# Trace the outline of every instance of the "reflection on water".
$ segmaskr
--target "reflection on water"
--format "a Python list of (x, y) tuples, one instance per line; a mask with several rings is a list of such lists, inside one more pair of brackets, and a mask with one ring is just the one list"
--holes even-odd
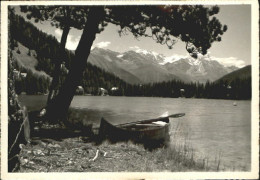
[[(186, 116), (179, 118), (171, 119), (171, 131), (172, 141), (182, 140), (186, 140), (190, 142), (196, 153), (214, 160), (217, 156), (221, 156), (221, 163), (225, 165), (225, 170), (233, 170), (233, 168), (240, 170), (250, 170), (251, 142), (251, 101), (237, 101), (237, 106), (233, 106), (233, 101), (227, 100), (186, 99), (160, 98), (134, 97), (104, 97), (82, 96), (75, 96), (72, 102), (71, 107), (83, 109), (87, 115), (81, 121), (93, 122), (94, 126), (98, 126), (102, 116), (112, 123), (116, 124), (158, 117), (167, 111), (170, 114), (185, 112)], [(46, 96), (20, 96), (21, 101), (28, 106), (28, 109), (36, 109), (45, 105), (46, 100)]]

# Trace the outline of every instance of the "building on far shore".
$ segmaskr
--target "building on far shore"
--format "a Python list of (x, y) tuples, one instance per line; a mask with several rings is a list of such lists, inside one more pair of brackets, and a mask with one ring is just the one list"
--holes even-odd
[(77, 88), (75, 94), (80, 95), (84, 95), (84, 88), (81, 86), (77, 86)]
[(111, 91), (117, 91), (118, 89), (118, 87), (113, 87), (112, 86)]
[(14, 69), (13, 71), (14, 77), (15, 80), (22, 79), (22, 78), (26, 78), (27, 74), (28, 73), (22, 73), (18, 70)]
[(102, 88), (98, 88), (98, 95), (103, 96), (107, 96), (108, 95), (108, 91), (105, 89), (101, 87)]
[(27, 74), (28, 73), (21, 73), (21, 77), (24, 78), (26, 78)]
[(16, 80), (20, 78), (20, 71), (19, 71), (15, 69), (13, 71), (14, 79)]
[(180, 97), (183, 98), (185, 97), (185, 89), (180, 89)]

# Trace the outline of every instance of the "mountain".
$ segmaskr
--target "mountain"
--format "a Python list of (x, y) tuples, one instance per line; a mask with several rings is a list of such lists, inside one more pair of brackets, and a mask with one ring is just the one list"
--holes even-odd
[(198, 82), (204, 83), (209, 80), (210, 81), (214, 81), (238, 68), (234, 66), (230, 67), (225, 67), (221, 64), (216, 61), (211, 59), (208, 57), (201, 57), (197, 59), (194, 59), (190, 57), (177, 58), (173, 57), (166, 57), (163, 55), (158, 53), (140, 49), (132, 50), (122, 53), (111, 51), (112, 50), (97, 48), (96, 46), (91, 52), (88, 62), (101, 68), (107, 71), (132, 84), (147, 83), (164, 82), (162, 81), (180, 80), (186, 82)]
[(181, 80), (181, 78), (170, 72), (164, 67), (158, 63), (163, 60), (163, 55), (157, 55), (147, 51), (142, 52), (134, 51), (131, 50), (119, 55), (118, 57), (126, 64), (123, 68), (128, 71), (135, 75), (140, 79), (142, 83), (152, 83), (165, 81), (169, 81), (175, 79), (177, 80)]
[(146, 57), (140, 54), (133, 51), (129, 51), (122, 54), (109, 50), (98, 48), (94, 48), (91, 53), (89, 57), (88, 62), (109, 72), (124, 80), (129, 83), (133, 84), (148, 83), (156, 82), (167, 81), (174, 79), (182, 80), (173, 74), (170, 73), (163, 67), (154, 59), (149, 56)]
[(178, 60), (173, 61), (172, 63), (167, 62), (169, 63), (164, 64), (165, 68), (166, 68), (171, 72), (176, 74), (177, 76), (185, 78), (184, 81), (190, 81), (195, 82), (200, 81), (198, 82), (204, 83), (207, 81), (214, 81), (226, 74), (227, 74), (239, 68), (233, 66), (231, 67), (225, 67), (221, 64), (214, 60), (209, 59), (202, 57), (197, 59), (189, 58), (182, 58)]
[(249, 66), (246, 66), (242, 68), (232, 72), (222, 77), (215, 82), (226, 81), (231, 82), (237, 80), (235, 79), (245, 80), (250, 78), (251, 76), (251, 65), (247, 65)]
[(106, 71), (111, 73), (123, 80), (129, 83), (133, 84), (137, 84), (141, 83), (141, 80), (136, 76), (130, 72), (126, 70), (121, 66), (125, 66), (124, 62), (119, 58), (116, 57), (120, 54), (109, 50), (105, 50), (100, 48), (95, 48), (91, 53), (88, 59), (88, 61), (89, 63), (105, 70)]

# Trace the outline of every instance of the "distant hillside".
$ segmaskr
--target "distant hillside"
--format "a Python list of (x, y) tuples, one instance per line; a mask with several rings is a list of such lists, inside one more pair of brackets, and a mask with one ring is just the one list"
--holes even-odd
[(13, 49), (15, 50), (12, 50), (13, 57), (17, 64), (20, 69), (25, 69), (30, 70), (33, 74), (37, 74), (39, 76), (43, 76), (47, 78), (50, 78), (50, 76), (43, 71), (40, 71), (36, 70), (36, 67), (38, 63), (38, 60), (36, 59), (37, 55), (35, 51), (34, 50), (30, 50), (26, 47), (20, 43), (18, 41), (17, 45), (19, 45)]
[[(213, 83), (213, 88), (216, 91), (212, 91), (212, 94), (216, 93), (225, 98), (226, 99), (251, 99), (252, 92), (251, 71), (251, 65), (249, 65), (245, 67), (228, 74), (219, 79)], [(220, 87), (225, 87), (223, 88)]]
[[(10, 33), (12, 41), (11, 44), (11, 49), (13, 49), (13, 55), (17, 62), (17, 66), (31, 70), (33, 74), (44, 74), (45, 76), (52, 77), (53, 67), (54, 62), (59, 56), (58, 52), (59, 47), (59, 43), (54, 36), (46, 34), (35, 27), (32, 23), (25, 21), (23, 17), (16, 15), (10, 18)], [(84, 77), (82, 81), (79, 85), (83, 86), (85, 93), (97, 94), (98, 88), (102, 87), (109, 90), (113, 87), (117, 87), (121, 89), (129, 84), (117, 77), (113, 73), (109, 73), (95, 66), (88, 63), (84, 73)], [(69, 69), (71, 62), (75, 55), (72, 51), (66, 50), (65, 66)]]
[(217, 82), (222, 81), (226, 81), (230, 83), (231, 82), (237, 79), (243, 80), (247, 79), (251, 77), (251, 65), (249, 65), (247, 66), (232, 72), (224, 76), (216, 81)]

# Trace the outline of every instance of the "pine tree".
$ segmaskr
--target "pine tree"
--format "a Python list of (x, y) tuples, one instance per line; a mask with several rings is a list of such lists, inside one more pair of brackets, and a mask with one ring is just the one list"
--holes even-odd
[[(62, 86), (59, 93), (47, 107), (48, 119), (53, 120), (62, 119), (67, 113), (70, 104), (75, 92), (76, 88), (79, 84), (83, 76), (83, 72), (85, 68), (92, 44), (95, 39), (96, 34), (102, 32), (107, 24), (110, 23), (120, 26), (119, 34), (123, 34), (126, 32), (130, 32), (137, 38), (143, 36), (153, 38), (158, 43), (167, 45), (171, 49), (177, 41), (180, 40), (186, 43), (186, 48), (192, 57), (196, 58), (198, 53), (206, 54), (211, 45), (215, 41), (221, 41), (221, 37), (227, 29), (226, 25), (223, 26), (214, 15), (219, 12), (219, 8), (215, 6), (212, 8), (207, 8), (199, 5), (193, 6), (185, 6), (177, 5), (171, 6), (165, 5), (167, 6), (101, 6), (81, 7), (87, 15), (86, 21), (83, 22), (84, 26), (83, 32), (76, 50), (75, 52), (75, 56), (71, 63), (70, 70), (65, 82)], [(39, 8), (29, 9), (33, 6), (28, 7), (31, 16), (32, 14), (39, 16), (38, 20), (44, 20), (43, 14), (47, 20), (51, 14), (45, 13), (40, 13)], [(140, 94), (140, 87), (137, 92), (137, 94)], [(77, 17), (72, 20), (78, 20)]]
[[(87, 7), (77, 6), (21, 6), (21, 11), (27, 13), (27, 18), (29, 19), (34, 18), (35, 23), (42, 21), (50, 20), (51, 21), (51, 25), (56, 27), (62, 29), (62, 33), (60, 45), (59, 50), (59, 57), (56, 59), (55, 64), (53, 75), (53, 79), (50, 87), (50, 91), (48, 97), (47, 104), (49, 104), (53, 99), (56, 95), (55, 92), (58, 92), (60, 84), (59, 85), (59, 80), (61, 77), (61, 68), (60, 68), (63, 61), (68, 62), (65, 49), (67, 38), (68, 35), (71, 27), (73, 27), (79, 29), (83, 29), (86, 20), (88, 9)], [(48, 52), (51, 49), (47, 49)]]

